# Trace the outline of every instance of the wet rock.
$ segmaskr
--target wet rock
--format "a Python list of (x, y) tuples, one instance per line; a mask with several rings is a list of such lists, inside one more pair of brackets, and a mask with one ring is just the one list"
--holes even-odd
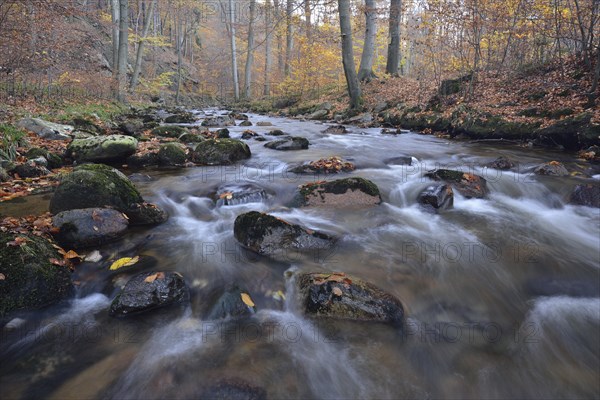
[(168, 220), (168, 214), (156, 205), (151, 203), (143, 202), (134, 204), (128, 208), (125, 212), (129, 219), (130, 224), (137, 225), (155, 225), (163, 223)]
[(384, 160), (384, 162), (388, 165), (412, 165), (413, 160), (412, 157), (406, 156), (398, 156), (400, 157), (395, 157)]
[(321, 183), (311, 183), (300, 186), (299, 193), (300, 204), (306, 206), (324, 206), (353, 207), (370, 206), (380, 204), (382, 201), (378, 187), (372, 182), (363, 178), (357, 177), (348, 178)]
[(187, 112), (179, 112), (179, 113), (172, 115), (171, 115), (166, 118), (165, 119), (165, 123), (171, 123), (175, 124), (184, 123), (192, 123), (196, 122), (197, 118), (196, 117), (193, 113)]
[(91, 133), (93, 135), (97, 135), (104, 134), (105, 130), (100, 126), (91, 120), (86, 118), (78, 117), (74, 117), (72, 123), (73, 127), (74, 125), (74, 130)]
[(245, 298), (251, 300), (251, 298), (247, 291), (241, 289), (235, 286), (224, 293), (216, 302), (209, 314), (208, 319), (212, 320), (228, 318), (232, 318), (249, 316), (256, 313), (256, 307), (248, 305), (242, 300), (242, 295), (248, 296)]
[(535, 168), (533, 172), (538, 175), (561, 176), (568, 176), (569, 174), (568, 170), (564, 166), (562, 163), (556, 161), (552, 161), (541, 165)]
[(503, 156), (500, 156), (495, 160), (485, 164), (486, 167), (501, 170), (508, 170), (514, 167), (515, 167), (515, 163), (511, 160)]
[(538, 131), (539, 141), (555, 146), (560, 145), (569, 150), (574, 150), (593, 145), (599, 145), (600, 129), (600, 124), (593, 123), (591, 122), (593, 115), (590, 111), (575, 116), (562, 119), (554, 124)]
[(353, 320), (360, 321), (374, 321), (402, 325), (404, 318), (404, 308), (401, 302), (396, 297), (361, 279), (341, 273), (303, 273), (296, 277), (296, 282), (300, 304), (305, 313), (310, 316)]
[(355, 168), (354, 164), (334, 156), (332, 157), (313, 161), (307, 164), (300, 165), (289, 170), (289, 172), (300, 174), (318, 174), (322, 173), (324, 174), (346, 172), (352, 172)]
[(214, 132), (214, 138), (223, 139), (231, 138), (230, 137), (230, 131), (226, 128), (222, 128), (217, 130)]
[(540, 278), (533, 278), (528, 280), (525, 285), (525, 289), (527, 293), (533, 296), (559, 296), (582, 297), (600, 297), (600, 284), (598, 281), (588, 280), (579, 280), (566, 277), (561, 278), (555, 277), (542, 277)]
[(227, 115), (228, 116), (221, 116), (209, 117), (202, 121), (201, 126), (212, 127), (218, 127), (233, 126), (235, 125), (235, 121), (231, 116)]
[(200, 396), (200, 400), (266, 400), (267, 398), (266, 389), (252, 385), (244, 380), (236, 379), (226, 379), (221, 381), (205, 390)]
[(154, 309), (185, 301), (188, 297), (188, 290), (182, 275), (176, 272), (145, 272), (137, 275), (130, 279), (122, 290), (113, 301), (110, 306), (109, 315), (116, 317), (122, 317), (148, 311)]
[(62, 159), (59, 155), (52, 153), (45, 149), (38, 147), (34, 147), (29, 149), (25, 155), (29, 160), (34, 159), (40, 157), (44, 157), (47, 161), (47, 167), (51, 169), (60, 168), (64, 164)]
[(330, 126), (321, 133), (332, 134), (347, 134), (349, 131), (342, 125), (334, 125)]
[(73, 126), (57, 124), (37, 118), (26, 118), (21, 120), (17, 124), (17, 126), (33, 132), (42, 138), (50, 140), (65, 140), (70, 139), (69, 134), (75, 130)]
[(242, 245), (257, 253), (264, 255), (273, 255), (290, 250), (328, 249), (334, 244), (335, 239), (326, 234), (309, 230), (298, 225), (293, 224), (268, 214), (253, 211), (238, 216), (235, 221), (234, 226), (234, 236)]
[(183, 135), (189, 133), (189, 130), (186, 128), (178, 126), (159, 126), (161, 127), (154, 128), (151, 132), (152, 135), (159, 136), (174, 138), (179, 138)]
[(0, 167), (0, 182), (6, 182), (10, 180), (10, 177), (4, 168)]
[(288, 135), (286, 133), (279, 129), (275, 129), (268, 132), (267, 135), (274, 136), (284, 136)]
[(61, 256), (48, 240), (34, 235), (26, 234), (16, 234), (0, 232), (0, 273), (3, 279), (0, 279), (0, 316), (17, 309), (35, 309), (50, 305), (70, 295), (73, 290), (70, 271), (67, 266), (55, 265), (50, 260), (63, 260)]
[(253, 125), (250, 121), (246, 120), (244, 121), (243, 121), (238, 125), (240, 126), (244, 126), (244, 127), (248, 126), (252, 126)]
[(187, 157), (185, 149), (182, 145), (175, 143), (168, 143), (160, 146), (158, 153), (158, 158), (161, 165), (173, 166), (182, 165), (186, 163)]
[(600, 186), (597, 185), (587, 184), (576, 185), (570, 197), (570, 203), (572, 204), (600, 208)]
[(154, 166), (159, 165), (160, 162), (159, 157), (157, 152), (148, 152), (144, 153), (137, 153), (128, 157), (126, 160), (127, 165), (134, 167), (141, 167)]
[(245, 185), (242, 187), (237, 187), (231, 188), (226, 186), (218, 191), (216, 205), (219, 206), (226, 206), (244, 204), (255, 202), (262, 202), (268, 198), (267, 192), (263, 189), (259, 187), (251, 185)]
[(393, 135), (397, 135), (405, 133), (406, 132), (399, 128), (397, 129), (393, 129), (385, 128), (381, 130), (381, 134)]
[(96, 162), (124, 160), (129, 156), (135, 153), (138, 143), (136, 139), (132, 137), (123, 135), (110, 135), (106, 136), (102, 136), (85, 139), (75, 139), (67, 146), (67, 156), (71, 157), (79, 162)]
[(250, 158), (251, 156), (250, 148), (242, 141), (231, 139), (209, 139), (198, 144), (195, 149), (192, 155), (193, 161), (202, 165), (229, 165), (241, 160)]
[(263, 136), (258, 136), (253, 138), (255, 139), (254, 140), (261, 142), (267, 141), (267, 139)]
[(193, 132), (188, 132), (190, 133), (185, 133), (178, 137), (178, 140), (183, 143), (199, 143), (207, 139), (206, 138), (206, 137), (200, 134)]
[(267, 126), (272, 126), (273, 124), (269, 121), (258, 121), (256, 124), (256, 126), (266, 127)]
[(453, 192), (451, 187), (446, 184), (438, 184), (429, 186), (422, 192), (419, 194), (417, 202), (426, 208), (435, 211), (448, 209), (453, 206)]
[(347, 123), (352, 124), (367, 124), (373, 122), (373, 115), (370, 113), (364, 113), (356, 116), (352, 117), (347, 120)]
[(65, 248), (82, 248), (102, 245), (103, 244), (113, 242), (121, 238), (127, 230), (129, 223), (127, 218), (120, 212), (114, 209), (100, 208), (88, 208), (63, 211), (53, 217), (52, 222), (55, 227), (59, 228), (59, 232), (55, 236), (56, 240)]
[(40, 165), (33, 160), (29, 160), (23, 164), (19, 164), (14, 167), (13, 172), (17, 174), (22, 178), (30, 178), (44, 176), (50, 174), (50, 172), (44, 165)]
[(135, 137), (139, 137), (145, 128), (143, 120), (139, 119), (128, 119), (123, 122), (119, 124), (118, 129), (126, 135)]
[(247, 130), (242, 133), (241, 139), (246, 140), (247, 140), (261, 136), (255, 132), (250, 130)]
[(486, 181), (483, 177), (473, 174), (458, 171), (443, 169), (437, 169), (426, 173), (425, 176), (436, 181), (443, 181), (450, 184), (452, 188), (458, 191), (459, 193), (467, 198), (483, 198), (487, 196), (489, 192)]
[(327, 119), (329, 112), (329, 111), (324, 109), (320, 109), (315, 111), (308, 116), (309, 119), (314, 120), (322, 120)]
[(232, 112), (229, 115), (236, 120), (241, 120), (246, 121), (249, 119), (248, 115), (240, 113)]
[(266, 143), (264, 146), (271, 149), (283, 151), (308, 149), (309, 142), (306, 138), (300, 137), (291, 137), (287, 138)]

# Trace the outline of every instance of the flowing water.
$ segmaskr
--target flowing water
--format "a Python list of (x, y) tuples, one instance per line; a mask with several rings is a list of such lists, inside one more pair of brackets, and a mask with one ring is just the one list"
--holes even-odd
[[(152, 228), (134, 228), (122, 242), (101, 248), (102, 262), (81, 264), (76, 271), (77, 297), (41, 311), (20, 313), (3, 328), (0, 349), (0, 397), (5, 398), (96, 398), (119, 399), (199, 398), (205, 389), (223, 379), (240, 379), (265, 390), (269, 398), (599, 398), (600, 392), (600, 210), (566, 204), (572, 186), (583, 181), (582, 177), (539, 177), (530, 172), (535, 165), (554, 159), (597, 180), (599, 171), (587, 170), (571, 155), (484, 143), (459, 142), (415, 134), (381, 135), (378, 130), (350, 127), (347, 135), (325, 135), (325, 124), (251, 115), (251, 122), (272, 121), (273, 127), (251, 127), (261, 135), (275, 128), (310, 139), (310, 150), (281, 152), (264, 148), (262, 143), (250, 139), (252, 158), (233, 166), (138, 172), (132, 176), (145, 198), (161, 205), (171, 214), (168, 223)], [(312, 320), (303, 316), (294, 300), (293, 279), (296, 271), (340, 271), (363, 278), (402, 299), (409, 316), (403, 329), (375, 323)], [(354, 175), (368, 178), (379, 186), (385, 203), (368, 209), (288, 208), (298, 184), (332, 177), (292, 174), (285, 171), (299, 163), (337, 155), (357, 165)], [(106, 308), (130, 275), (110, 275), (107, 270), (112, 259), (141, 254), (140, 269), (177, 270), (190, 286), (190, 304), (125, 319), (109, 318)], [(288, 254), (275, 260), (255, 255), (239, 246), (233, 236), (233, 222), (238, 214), (253, 210), (263, 211), (342, 238), (332, 251), (308, 254)], [(422, 173), (437, 167), (452, 168), (485, 176), (492, 194), (486, 199), (465, 199), (455, 192), (454, 208), (439, 214), (426, 213), (416, 203), (417, 194), (431, 182)], [(260, 311), (245, 320), (208, 321), (211, 302), (233, 283), (248, 290)], [(0, 213), (15, 215), (44, 211), (48, 198), (34, 196), (21, 203), (0, 205)], [(480, 166), (503, 154), (518, 162), (517, 171), (501, 172)], [(226, 206), (215, 200), (221, 192), (247, 190), (249, 195)], [(413, 165), (394, 165), (393, 157), (413, 156)], [(245, 128), (233, 127), (230, 134), (237, 139)]]

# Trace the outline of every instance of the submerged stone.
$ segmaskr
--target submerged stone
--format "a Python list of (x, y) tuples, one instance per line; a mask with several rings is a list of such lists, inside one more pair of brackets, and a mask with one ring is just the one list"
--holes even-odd
[(486, 181), (483, 177), (473, 174), (459, 171), (443, 169), (437, 169), (426, 173), (425, 176), (436, 181), (443, 181), (449, 184), (462, 195), (468, 198), (483, 198), (487, 196), (489, 192)]

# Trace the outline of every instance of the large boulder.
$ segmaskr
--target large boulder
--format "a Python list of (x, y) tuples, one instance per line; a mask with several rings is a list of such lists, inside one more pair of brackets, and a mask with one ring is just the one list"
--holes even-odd
[(459, 171), (443, 169), (436, 169), (438, 170), (428, 171), (424, 176), (437, 181), (443, 181), (449, 184), (462, 195), (468, 198), (483, 198), (487, 196), (489, 192), (486, 181), (483, 177), (473, 174)]
[(427, 209), (433, 211), (449, 209), (453, 206), (453, 192), (451, 187), (446, 184), (429, 185), (425, 190), (420, 193), (417, 200), (419, 204), (420, 204)]
[(370, 206), (380, 204), (382, 201), (380, 193), (376, 184), (366, 179), (358, 177), (354, 177), (319, 183), (311, 183), (303, 185), (299, 188), (299, 192), (300, 204), (306, 206), (337, 206), (341, 207), (350, 206)]
[(117, 317), (121, 317), (144, 312), (176, 303), (180, 303), (188, 299), (188, 290), (182, 275), (176, 272), (145, 272), (137, 275), (130, 279), (122, 290), (112, 302), (109, 311), (109, 315)]
[(69, 125), (65, 125), (49, 122), (39, 118), (26, 118), (21, 120), (17, 124), (17, 126), (33, 132), (44, 139), (53, 140), (65, 140), (70, 139), (69, 133), (73, 133), (74, 127)]
[(173, 166), (182, 165), (186, 163), (187, 157), (185, 148), (183, 145), (175, 143), (168, 143), (160, 146), (158, 154), (159, 163), (163, 165)]
[(109, 135), (82, 139), (74, 139), (67, 148), (67, 155), (80, 162), (96, 162), (124, 160), (129, 156), (135, 153), (139, 142), (134, 137), (123, 135)]
[(533, 172), (537, 175), (560, 176), (568, 176), (569, 173), (565, 166), (561, 163), (556, 161), (552, 161), (547, 163), (542, 164), (535, 168)]
[(256, 312), (256, 308), (248, 292), (239, 288), (240, 287), (235, 286), (225, 292), (216, 302), (210, 312), (208, 318), (209, 320), (213, 320), (227, 318), (233, 318), (249, 316)]
[(0, 316), (12, 311), (20, 309), (33, 309), (43, 307), (57, 302), (72, 293), (73, 288), (68, 267), (59, 264), (62, 257), (47, 239), (33, 235), (27, 234), (16, 234), (0, 232)]
[(250, 149), (247, 144), (239, 140), (231, 139), (208, 139), (198, 144), (195, 149), (192, 155), (193, 162), (203, 165), (230, 165), (240, 160), (247, 159), (251, 157)]
[(169, 125), (167, 126), (161, 126), (153, 129), (150, 133), (156, 136), (161, 136), (173, 138), (178, 138), (187, 133), (189, 133), (188, 129), (178, 126)]
[(597, 185), (587, 184), (576, 185), (570, 197), (570, 203), (572, 204), (600, 208), (600, 186)]
[(321, 110), (317, 110), (310, 114), (308, 118), (312, 120), (323, 120), (327, 119), (328, 115), (329, 115), (329, 111), (324, 109), (319, 109)]
[(235, 221), (234, 226), (234, 236), (243, 246), (257, 253), (264, 255), (275, 255), (285, 251), (324, 249), (330, 248), (335, 242), (334, 238), (324, 233), (312, 231), (298, 225), (293, 224), (271, 215), (253, 211), (238, 216)]
[(210, 127), (216, 127), (235, 126), (235, 120), (232, 116), (228, 115), (224, 115), (226, 116), (221, 116), (209, 117), (205, 119), (202, 121), (201, 126)]
[(501, 170), (509, 170), (514, 167), (515, 167), (515, 163), (507, 157), (501, 156), (496, 159), (484, 165), (487, 166), (485, 167)]
[(284, 139), (268, 142), (264, 146), (271, 149), (284, 151), (291, 150), (301, 150), (308, 149), (309, 142), (306, 138), (300, 137), (290, 137)]
[(337, 272), (331, 273), (303, 273), (296, 277), (297, 291), (301, 308), (307, 315), (314, 317), (321, 317), (363, 321), (374, 321), (402, 325), (404, 318), (404, 308), (401, 302), (397, 298), (375, 286), (358, 278)]
[(88, 208), (86, 209), (79, 209), (62, 211), (53, 217), (52, 224), (60, 230), (55, 236), (58, 242), (65, 248), (82, 248), (96, 246), (115, 241), (122, 237), (125, 233), (129, 225), (128, 218), (122, 213), (114, 209), (100, 208)]
[(589, 111), (575, 116), (565, 118), (548, 127), (541, 129), (537, 132), (540, 142), (552, 145), (560, 145), (569, 150), (574, 150), (593, 145), (600, 145), (600, 124), (594, 123), (592, 121), (593, 114)]

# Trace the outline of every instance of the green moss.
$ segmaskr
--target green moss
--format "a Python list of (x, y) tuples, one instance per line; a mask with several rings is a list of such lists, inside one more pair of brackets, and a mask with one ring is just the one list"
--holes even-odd
[(169, 165), (173, 165), (184, 164), (186, 161), (186, 154), (184, 149), (179, 145), (175, 143), (169, 143), (161, 146), (158, 152), (158, 156), (161, 163)]
[(350, 190), (359, 190), (371, 196), (380, 196), (380, 192), (376, 184), (366, 179), (358, 177), (352, 177), (319, 184), (309, 184), (301, 186), (300, 190), (300, 194), (305, 198), (316, 191), (337, 194), (343, 194)]
[(251, 154), (250, 149), (247, 144), (239, 140), (231, 139), (208, 139), (198, 144), (194, 151), (193, 158), (197, 163), (207, 165), (228, 165), (240, 160), (250, 158)]
[(444, 169), (437, 169), (439, 170), (432, 171), (425, 174), (425, 176), (436, 180), (441, 180), (451, 182), (461, 182), (463, 178), (463, 172), (459, 171), (450, 170)]
[(161, 127), (154, 128), (151, 132), (152, 135), (155, 135), (168, 137), (177, 138), (184, 134), (189, 133), (189, 132), (186, 128), (178, 126), (159, 126)]

